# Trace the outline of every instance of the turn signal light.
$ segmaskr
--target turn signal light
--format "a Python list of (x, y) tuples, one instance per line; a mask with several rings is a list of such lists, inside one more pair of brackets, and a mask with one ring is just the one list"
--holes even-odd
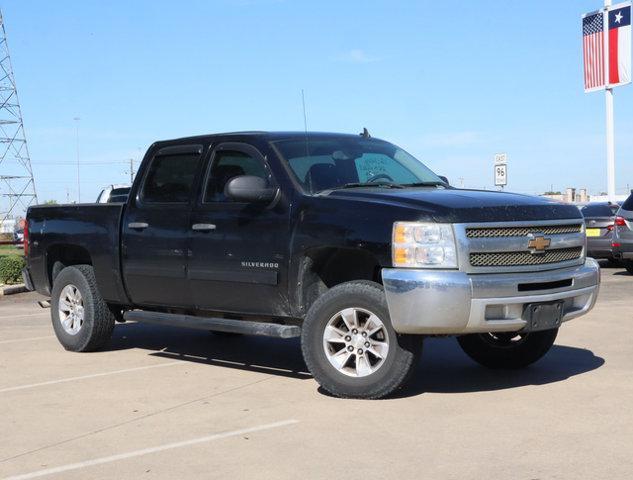
[(407, 248), (394, 248), (393, 253), (394, 251), (394, 262), (399, 265), (406, 264), (409, 260), (411, 256), (411, 254)]
[(393, 241), (398, 244), (402, 244), (406, 243), (407, 239), (406, 235), (407, 231), (407, 230), (406, 226), (402, 223), (396, 223), (394, 227)]

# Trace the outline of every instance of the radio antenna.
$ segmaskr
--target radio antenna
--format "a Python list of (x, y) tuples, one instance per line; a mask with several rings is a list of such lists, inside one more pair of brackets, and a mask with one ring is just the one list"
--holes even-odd
[(306, 111), (304, 90), (302, 88), (301, 90), (302, 106), (303, 110), (304, 126), (305, 141), (306, 157), (309, 156), (308, 139), (307, 115)]
[(308, 128), (307, 125), (307, 116), (306, 111), (305, 98), (304, 91), (302, 88), (301, 92), (302, 100), (303, 113), (304, 123), (304, 130), (307, 135)]

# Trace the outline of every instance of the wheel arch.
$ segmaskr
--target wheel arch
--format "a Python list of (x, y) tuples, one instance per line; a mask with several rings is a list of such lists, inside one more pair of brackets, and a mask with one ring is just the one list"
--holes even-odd
[(317, 298), (334, 286), (347, 282), (357, 280), (367, 280), (382, 284), (381, 270), (382, 266), (376, 256), (366, 250), (355, 248), (333, 247), (322, 247), (306, 251), (299, 260), (296, 288), (294, 294), (294, 298), (298, 316), (302, 317), (307, 311)]
[(56, 244), (50, 246), (46, 251), (46, 271), (47, 279), (51, 288), (56, 277), (63, 269), (68, 266), (84, 264), (89, 265), (93, 265), (92, 258), (88, 250), (82, 246), (71, 244)]

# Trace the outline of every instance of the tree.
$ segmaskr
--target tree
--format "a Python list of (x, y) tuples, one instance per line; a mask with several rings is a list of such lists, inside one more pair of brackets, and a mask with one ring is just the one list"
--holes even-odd
[(55, 205), (59, 203), (56, 200), (52, 199), (51, 199), (44, 202), (45, 205)]

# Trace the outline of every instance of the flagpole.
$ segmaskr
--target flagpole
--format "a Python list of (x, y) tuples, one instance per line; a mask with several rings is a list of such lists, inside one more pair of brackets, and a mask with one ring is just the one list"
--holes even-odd
[(609, 14), (608, 9), (612, 4), (611, 0), (604, 0), (604, 38), (605, 92), (606, 122), (606, 142), (607, 164), (607, 176), (608, 198), (610, 202), (615, 202), (615, 154), (614, 123), (613, 91), (609, 84), (609, 29), (608, 18)]
[(615, 202), (615, 160), (614, 137), (614, 122), (613, 99), (613, 91), (610, 87), (605, 90), (606, 108), (606, 135), (607, 157), (607, 170), (608, 192), (609, 202)]

